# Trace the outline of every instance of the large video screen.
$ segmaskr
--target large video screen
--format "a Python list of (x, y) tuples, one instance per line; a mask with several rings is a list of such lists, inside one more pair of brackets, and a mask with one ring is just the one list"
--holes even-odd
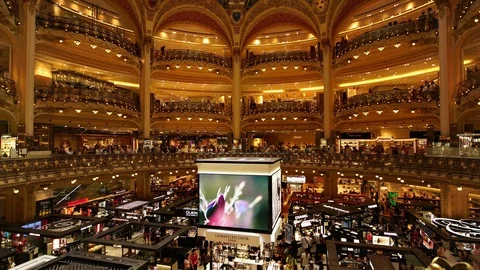
[(275, 226), (275, 221), (276, 223), (277, 219), (281, 213), (282, 208), (281, 191), (281, 170), (279, 170), (273, 174), (271, 182), (272, 182), (272, 226)]
[(268, 231), (270, 223), (268, 217), (270, 217), (269, 200), (269, 186), (270, 176), (232, 175), (210, 174), (199, 174), (199, 198), (200, 202), (199, 225), (204, 226), (261, 231)]

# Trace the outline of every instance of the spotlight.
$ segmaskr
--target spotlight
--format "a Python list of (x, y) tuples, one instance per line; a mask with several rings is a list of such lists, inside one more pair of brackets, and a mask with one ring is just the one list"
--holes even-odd
[(463, 190), (462, 186), (458, 186), (457, 189), (458, 191), (462, 191)]

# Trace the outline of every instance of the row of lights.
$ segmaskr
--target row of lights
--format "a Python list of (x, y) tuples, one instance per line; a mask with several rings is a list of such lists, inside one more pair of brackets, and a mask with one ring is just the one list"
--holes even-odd
[[(401, 111), (398, 109), (393, 109), (393, 113), (397, 114), (397, 113)], [(383, 112), (383, 110), (376, 110), (377, 114), (381, 115)], [(364, 114), (362, 115), (366, 116), (370, 113), (367, 111), (366, 111), (362, 113)], [(359, 115), (358, 113), (354, 113), (353, 116), (353, 117), (357, 118)], [(410, 110), (411, 113), (413, 114), (417, 111), (414, 109)], [(350, 118), (351, 120), (351, 117)]]
[[(77, 40), (76, 41), (75, 39), (74, 44), (78, 46), (81, 44), (81, 41)], [(92, 44), (89, 46), (93, 49), (96, 49), (98, 45)], [(106, 48), (105, 51), (106, 53), (110, 53), (111, 51), (111, 49)], [(115, 55), (119, 58), (123, 57), (122, 56), (122, 54), (118, 53)], [(64, 43), (64, 40), (62, 39), (59, 40), (60, 43)], [(125, 63), (127, 60), (127, 58), (124, 58)]]
[[(274, 66), (270, 68), (273, 70), (274, 72), (277, 68), (278, 67)], [(261, 70), (262, 72), (266, 72), (267, 70), (266, 68), (262, 68)], [(297, 70), (301, 67), (298, 66), (294, 66), (294, 69)], [(283, 68), (284, 70), (288, 69), (288, 66), (284, 65), (286, 66), (283, 66)], [(307, 67), (303, 67), (303, 70), (306, 71), (309, 69)], [(255, 70), (255, 74), (257, 74), (260, 72), (256, 71)]]
[[(259, 119), (262, 121), (266, 121), (268, 119), (264, 118)], [(293, 117), (292, 119), (296, 121), (298, 118), (299, 117)], [(275, 117), (271, 117), (271, 119), (273, 122), (276, 118)], [(287, 120), (287, 117), (282, 117), (282, 120)], [(306, 121), (309, 119), (305, 118), (302, 120)], [(258, 119), (256, 119), (255, 122), (258, 122)]]
[[(122, 117), (122, 115), (125, 120), (127, 118), (127, 116), (122, 114), (123, 113), (117, 113), (118, 118), (119, 117)], [(75, 109), (76, 114), (77, 113), (81, 113), (83, 111), (80, 109)], [(97, 114), (98, 114), (99, 111), (97, 110), (92, 110), (92, 113)], [(113, 114), (113, 112), (109, 111), (107, 111), (106, 114), (109, 115), (109, 116)], [(59, 113), (63, 113), (65, 111), (61, 109), (60, 108)]]
[[(394, 47), (397, 48), (401, 47), (401, 43), (399, 42), (398, 42), (394, 44)], [(385, 46), (379, 46), (378, 49), (379, 51), (383, 51), (385, 48)], [(368, 50), (364, 51), (365, 56), (366, 55), (369, 55), (371, 53), (370, 50)], [(360, 56), (357, 54), (353, 56), (353, 59), (358, 59)], [(417, 44), (414, 42), (412, 42), (411, 45), (414, 46)], [(348, 63), (351, 63), (351, 61), (352, 60), (348, 59)], [(341, 56), (337, 55), (337, 58)]]
[[(176, 120), (179, 121), (181, 120), (181, 117), (176, 117)], [(187, 120), (190, 121), (192, 120), (192, 117), (187, 117)], [(200, 117), (199, 118), (198, 117), (199, 121), (203, 121), (204, 118)], [(208, 118), (208, 122), (209, 120), (210, 122), (214, 120), (212, 118)], [(170, 118), (167, 118), (167, 121), (170, 121)], [(219, 121), (220, 120), (216, 120), (217, 124)]]
[[(177, 69), (179, 69), (181, 66), (182, 65), (176, 64), (175, 67)], [(187, 70), (188, 69), (190, 69), (193, 67), (190, 65), (186, 65)], [(197, 68), (200, 70), (204, 69), (203, 68), (203, 66), (198, 66)], [(214, 69), (210, 67), (209, 69), (208, 67), (208, 71), (211, 72), (214, 70)], [(170, 68), (170, 66), (166, 66), (166, 69), (169, 70)], [(219, 74), (219, 71), (216, 71), (217, 74)]]

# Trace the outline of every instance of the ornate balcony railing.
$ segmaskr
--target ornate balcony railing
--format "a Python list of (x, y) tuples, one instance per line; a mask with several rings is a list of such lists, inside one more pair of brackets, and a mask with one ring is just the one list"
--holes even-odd
[(280, 101), (282, 102), (275, 101), (269, 102), (265, 102), (261, 104), (250, 104), (250, 108), (245, 108), (244, 111), (245, 115), (253, 115), (269, 113), (309, 113), (316, 114), (323, 111), (322, 109), (315, 100), (310, 100), (308, 101)]
[(317, 54), (311, 53), (308, 51), (283, 51), (281, 52), (277, 52), (267, 53), (260, 55), (250, 55), (248, 59), (243, 59), (243, 66), (246, 68), (266, 63), (282, 62), (291, 61), (319, 61), (319, 58)]
[(80, 34), (94, 37), (113, 44), (124, 49), (133, 55), (139, 57), (140, 55), (140, 50), (138, 44), (135, 44), (128, 40), (120, 30), (100, 24), (92, 20), (76, 18), (75, 19), (41, 14), (37, 14), (36, 21), (37, 26), (51, 29), (74, 32)]
[(152, 58), (156, 61), (176, 61), (174, 60), (189, 61), (202, 62), (206, 64), (212, 64), (220, 66), (227, 68), (231, 67), (232, 62), (231, 58), (227, 58), (211, 53), (207, 52), (186, 50), (174, 49), (170, 49), (166, 50), (156, 50)]
[(456, 98), (457, 105), (462, 103), (462, 99), (465, 98), (472, 93), (477, 92), (480, 96), (480, 91), (478, 91), (478, 90), (480, 86), (480, 70), (476, 70), (473, 72), (468, 74), (468, 76), (466, 80), (461, 82), (458, 86)]
[(401, 36), (417, 33), (423, 32), (436, 31), (438, 27), (438, 20), (432, 15), (426, 15), (425, 19), (413, 21), (411, 20), (397, 24), (386, 26), (363, 34), (353, 39), (348, 41), (338, 42), (335, 47), (335, 54), (337, 58), (355, 49), (373, 42), (391, 38)]
[(15, 16), (13, 17), (18, 18), (19, 12), (18, 4), (16, 0), (3, 0), (3, 1), (9, 12), (11, 16)]
[(39, 159), (22, 159), (0, 160), (0, 177), (5, 183), (9, 180), (24, 181), (45, 179), (49, 175), (58, 178), (62, 176), (74, 177), (78, 174), (91, 174), (108, 173), (114, 170), (118, 172), (123, 169), (129, 172), (133, 170), (174, 169), (195, 167), (195, 160), (201, 158), (234, 156), (241, 157), (253, 156), (258, 157), (282, 157), (282, 167), (309, 168), (320, 170), (326, 170), (379, 171), (390, 173), (394, 172), (407, 173), (417, 176), (429, 176), (437, 178), (442, 175), (450, 179), (454, 176), (463, 177), (464, 183), (480, 176), (480, 159), (447, 157), (432, 157), (420, 155), (411, 156), (401, 155), (335, 154), (313, 152), (309, 153), (273, 152), (271, 153), (184, 153), (156, 154), (94, 155), (62, 155)]
[(37, 104), (40, 101), (65, 102), (75, 102), (94, 103), (113, 106), (126, 109), (137, 112), (140, 111), (139, 100), (138, 94), (126, 89), (117, 89), (110, 91), (100, 89), (86, 86), (81, 84), (72, 84), (54, 83), (53, 87), (35, 87), (35, 99)]
[(470, 8), (475, 2), (475, 0), (462, 0), (457, 6), (455, 10), (455, 23), (458, 23), (464, 16)]
[(223, 115), (231, 115), (231, 108), (223, 103), (206, 102), (186, 101), (182, 101), (162, 102), (157, 99), (155, 106), (154, 112), (157, 113), (201, 113)]
[(424, 86), (419, 89), (379, 91), (371, 93), (362, 94), (358, 95), (348, 98), (346, 102), (342, 104), (335, 104), (335, 111), (338, 112), (354, 109), (361, 107), (378, 105), (387, 104), (396, 104), (418, 102), (416, 103), (425, 102), (439, 101), (439, 87), (435, 85), (430, 87)]
[(0, 99), (2, 102), (6, 102), (7, 104), (14, 105), (18, 104), (18, 100), (17, 95), (16, 86), (14, 81), (6, 78), (2, 76), (0, 76)]

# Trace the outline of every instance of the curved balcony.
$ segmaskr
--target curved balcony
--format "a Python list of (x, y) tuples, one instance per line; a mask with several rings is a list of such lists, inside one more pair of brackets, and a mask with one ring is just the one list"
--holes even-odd
[(36, 26), (50, 29), (59, 30), (81, 34), (87, 36), (92, 36), (115, 45), (124, 49), (135, 56), (140, 57), (140, 50), (138, 44), (135, 44), (130, 41), (122, 34), (120, 30), (113, 27), (109, 27), (104, 25), (98, 24), (94, 21), (76, 18), (76, 19), (61, 17), (51, 15), (37, 14), (36, 19)]
[(459, 105), (467, 101), (472, 99), (472, 95), (474, 99), (480, 96), (480, 91), (478, 91), (478, 90), (480, 86), (480, 70), (476, 70), (469, 74), (468, 73), (467, 79), (464, 81), (460, 82), (457, 89), (456, 102)]
[(445, 157), (390, 155), (377, 155), (361, 154), (353, 155), (341, 154), (311, 153), (273, 152), (271, 153), (190, 153), (156, 154), (99, 155), (65, 155), (39, 159), (17, 159), (0, 161), (0, 176), (5, 184), (40, 181), (44, 181), (48, 179), (59, 179), (63, 177), (74, 177), (87, 174), (94, 176), (114, 171), (118, 173), (134, 171), (168, 169), (175, 170), (196, 168), (195, 160), (201, 158), (232, 156), (243, 157), (251, 156), (260, 157), (282, 157), (282, 168), (313, 169), (320, 171), (346, 171), (391, 174), (395, 176), (404, 175), (428, 180), (456, 182), (465, 186), (476, 184), (471, 180), (480, 177), (480, 159)]
[(290, 114), (294, 113), (309, 114), (318, 114), (323, 112), (323, 107), (318, 104), (316, 100), (309, 100), (307, 101), (279, 101), (265, 102), (261, 104), (250, 104), (249, 108), (244, 109), (244, 115), (257, 115), (275, 113), (286, 113)]
[(154, 112), (164, 114), (212, 114), (226, 116), (231, 116), (231, 108), (223, 103), (206, 102), (186, 101), (182, 101), (162, 102), (157, 100), (155, 105)]
[(42, 104), (42, 102), (87, 103), (99, 104), (113, 106), (131, 111), (140, 112), (139, 98), (138, 94), (129, 90), (116, 87), (113, 83), (85, 75), (74, 71), (64, 70), (52, 71), (53, 82), (51, 87), (35, 87), (35, 98), (37, 108), (42, 106), (49, 107), (51, 104), (46, 103)]
[(351, 40), (343, 40), (337, 43), (335, 47), (335, 56), (339, 58), (351, 51), (376, 41), (385, 40), (391, 38), (417, 33), (426, 32), (436, 31), (438, 27), (438, 21), (436, 17), (426, 16), (425, 20), (419, 21), (420, 20), (413, 21), (411, 20), (397, 24), (387, 26), (368, 32), (362, 34), (356, 37)]
[(0, 76), (0, 102), (3, 106), (1, 107), (8, 107), (12, 108), (14, 106), (19, 103), (17, 96), (15, 81), (9, 79), (2, 76)]
[(429, 87), (423, 86), (419, 89), (409, 89), (382, 91), (377, 91), (375, 92), (357, 95), (347, 99), (344, 103), (340, 104), (336, 103), (333, 109), (340, 115), (342, 115), (363, 107), (369, 107), (379, 105), (384, 105), (420, 103), (437, 102), (439, 101), (439, 87), (435, 85)]
[(155, 65), (152, 69), (173, 70), (186, 66), (189, 71), (193, 66), (196, 69), (212, 72), (224, 75), (229, 75), (232, 67), (232, 59), (223, 57), (212, 53), (207, 52), (175, 49), (171, 49), (167, 50), (157, 50), (152, 56)]
[(4, 4), (7, 8), (11, 16), (13, 16), (18, 19), (19, 11), (18, 5), (17, 1), (13, 0), (3, 0)]
[(460, 1), (455, 10), (455, 24), (459, 24), (458, 23), (465, 15), (473, 5), (476, 2), (472, 0), (468, 0), (470, 1)]
[(278, 52), (267, 53), (260, 55), (256, 55), (250, 54), (249, 59), (243, 59), (243, 67), (246, 68), (254, 67), (258, 65), (269, 63), (277, 63), (289, 61), (290, 62), (296, 61), (301, 62), (313, 61), (316, 62), (321, 61), (317, 54), (313, 54), (308, 51), (282, 51)]

